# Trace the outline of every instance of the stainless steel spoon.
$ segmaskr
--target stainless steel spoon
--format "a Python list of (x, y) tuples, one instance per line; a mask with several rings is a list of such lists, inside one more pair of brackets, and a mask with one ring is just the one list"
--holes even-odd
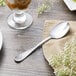
[(21, 62), (22, 61), (27, 57), (33, 52), (40, 46), (47, 41), (51, 39), (56, 39), (61, 38), (67, 34), (69, 30), (70, 27), (68, 22), (61, 22), (58, 24), (51, 30), (50, 34), (51, 35), (40, 42), (34, 47), (33, 48), (26, 51), (16, 56), (15, 59), (16, 62)]

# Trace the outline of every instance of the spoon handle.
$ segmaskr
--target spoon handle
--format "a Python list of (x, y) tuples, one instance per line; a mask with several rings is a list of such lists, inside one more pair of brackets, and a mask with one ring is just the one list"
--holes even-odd
[(50, 39), (52, 38), (50, 36), (46, 38), (40, 42), (34, 47), (33, 48), (26, 51), (16, 56), (15, 59), (16, 62), (21, 62), (22, 61), (32, 53), (40, 46)]

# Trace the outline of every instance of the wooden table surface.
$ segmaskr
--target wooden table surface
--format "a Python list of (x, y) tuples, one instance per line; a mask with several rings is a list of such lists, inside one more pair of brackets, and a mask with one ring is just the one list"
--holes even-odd
[(32, 15), (34, 20), (32, 26), (27, 29), (22, 31), (14, 30), (9, 27), (8, 28), (7, 21), (7, 17), (11, 12), (11, 11), (8, 7), (4, 6), (6, 7), (0, 7), (0, 12), (3, 12), (1, 13), (0, 14), (0, 28), (3, 34), (3, 47), (0, 53), (0, 76), (54, 76), (52, 69), (48, 64), (43, 55), (42, 49), (41, 47), (39, 48), (31, 55), (25, 60), (23, 62), (19, 63), (14, 62), (14, 57), (18, 54), (24, 51), (33, 47), (39, 42), (43, 39), (42, 36), (43, 29), (45, 20), (49, 20), (47, 19), (54, 20), (71, 20), (76, 21), (76, 12), (72, 12), (68, 10), (68, 9), (64, 3), (63, 0), (49, 0), (49, 2), (53, 2), (51, 4), (51, 10), (48, 10), (50, 11), (44, 13), (38, 17), (37, 14), (37, 8), (40, 4), (42, 0), (32, 0), (32, 1), (29, 8), (28, 8), (27, 12), (31, 14)]

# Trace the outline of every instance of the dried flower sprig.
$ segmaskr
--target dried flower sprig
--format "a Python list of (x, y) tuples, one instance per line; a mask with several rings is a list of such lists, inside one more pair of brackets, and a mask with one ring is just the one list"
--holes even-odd
[(54, 68), (54, 72), (56, 76), (76, 76), (76, 38), (74, 38), (66, 42), (64, 46), (64, 50), (56, 55), (53, 55), (51, 59), (50, 60), (49, 64)]
[(50, 8), (49, 0), (44, 0), (44, 3), (40, 6), (39, 6), (37, 10), (38, 14), (39, 15), (46, 11), (46, 10)]
[(0, 6), (4, 6), (5, 4), (5, 0), (0, 0)]

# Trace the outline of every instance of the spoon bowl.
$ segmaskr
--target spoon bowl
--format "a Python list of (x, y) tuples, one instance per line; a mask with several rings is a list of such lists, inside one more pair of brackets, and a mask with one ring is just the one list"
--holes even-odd
[(26, 51), (16, 56), (15, 59), (16, 62), (20, 62), (24, 60), (26, 58), (32, 53), (40, 46), (46, 42), (51, 39), (58, 39), (64, 37), (68, 32), (70, 28), (69, 23), (67, 22), (62, 22), (58, 23), (51, 31), (50, 34), (51, 35), (40, 42), (34, 47), (33, 48)]
[(64, 37), (68, 32), (70, 28), (69, 23), (67, 22), (62, 22), (58, 23), (51, 31), (50, 34), (51, 38), (55, 38), (55, 39)]

